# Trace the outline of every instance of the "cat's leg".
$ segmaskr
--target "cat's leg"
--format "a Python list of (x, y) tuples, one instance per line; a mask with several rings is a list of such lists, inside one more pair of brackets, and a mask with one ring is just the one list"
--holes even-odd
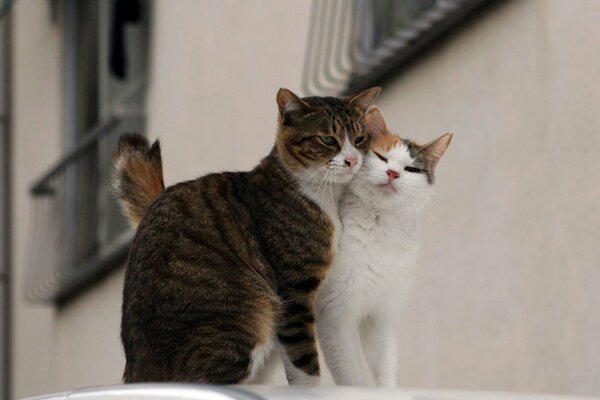
[(397, 331), (394, 317), (387, 318), (383, 315), (378, 315), (371, 319), (363, 331), (364, 337), (365, 355), (374, 378), (376, 386), (391, 387), (397, 387), (398, 354), (397, 345)]
[(194, 304), (188, 307), (197, 306), (192, 313), (186, 314), (182, 312), (182, 316), (194, 316), (196, 324), (193, 330), (188, 332), (185, 342), (171, 340), (177, 347), (177, 354), (165, 356), (160, 360), (148, 363), (149, 366), (158, 365), (169, 374), (160, 376), (147, 374), (143, 381), (174, 381), (216, 384), (237, 384), (250, 382), (260, 369), (273, 348), (280, 306), (278, 297), (264, 282), (252, 277), (248, 281), (248, 285), (244, 287), (245, 297), (231, 298), (219, 298), (218, 302), (208, 303), (214, 307), (208, 308), (206, 303)]
[(286, 377), (290, 385), (306, 385), (315, 386), (320, 384), (320, 372), (316, 374), (315, 373), (309, 374), (304, 369), (297, 366), (293, 362), (288, 354), (287, 346), (285, 346), (280, 342), (278, 342), (279, 353), (283, 362), (285, 370)]
[(311, 296), (296, 296), (284, 302), (285, 306), (277, 334), (280, 350), (284, 364), (288, 381), (292, 385), (318, 385), (320, 381), (320, 369), (316, 341), (315, 322), (313, 310), (313, 301)]
[(358, 328), (358, 320), (351, 317), (351, 313), (345, 311), (341, 308), (330, 305), (327, 307), (321, 307), (318, 314), (317, 323), (319, 341), (329, 369), (337, 385), (345, 385), (364, 386), (368, 385), (367, 375), (363, 367), (363, 359)]

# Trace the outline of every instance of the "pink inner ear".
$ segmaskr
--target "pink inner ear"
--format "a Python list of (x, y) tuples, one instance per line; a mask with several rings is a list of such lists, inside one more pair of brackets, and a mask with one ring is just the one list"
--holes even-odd
[(452, 134), (448, 133), (443, 135), (437, 139), (429, 143), (424, 146), (426, 151), (429, 155), (434, 161), (436, 164), (445, 152), (452, 138)]
[(370, 107), (375, 99), (381, 91), (381, 87), (375, 87), (368, 89), (353, 97), (348, 100), (348, 104), (349, 104), (355, 107), (362, 113)]
[(387, 127), (381, 111), (377, 106), (372, 106), (367, 112), (364, 118), (364, 122), (368, 132), (371, 137), (378, 137), (387, 134)]
[(281, 87), (277, 94), (277, 102), (279, 110), (282, 115), (286, 112), (295, 111), (301, 111), (310, 108), (304, 101), (295, 94), (289, 90)]

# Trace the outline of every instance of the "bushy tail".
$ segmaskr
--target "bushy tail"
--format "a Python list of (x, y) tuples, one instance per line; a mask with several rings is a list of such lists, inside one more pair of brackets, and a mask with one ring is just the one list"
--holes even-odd
[(164, 190), (164, 186), (160, 148), (158, 140), (154, 142), (151, 146), (145, 137), (140, 134), (124, 134), (120, 138), (113, 154), (114, 169), (113, 174), (113, 187), (126, 217), (134, 228), (139, 224), (147, 208)]

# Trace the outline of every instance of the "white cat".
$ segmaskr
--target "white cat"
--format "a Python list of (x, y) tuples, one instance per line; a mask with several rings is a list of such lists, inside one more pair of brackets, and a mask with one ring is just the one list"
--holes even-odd
[[(340, 215), (343, 226), (339, 253), (318, 293), (316, 317), (318, 336), (327, 364), (337, 385), (368, 385), (374, 377), (375, 385), (395, 387), (397, 376), (397, 323), (399, 311), (413, 283), (419, 244), (417, 215), (426, 205), (431, 193), (435, 167), (450, 142), (452, 135), (448, 133), (423, 146), (388, 133), (382, 114), (378, 108), (373, 107), (365, 117), (372, 130), (370, 150), (361, 168), (350, 183), (347, 195), (341, 198)], [(365, 360), (371, 371), (364, 371), (363, 348)]]

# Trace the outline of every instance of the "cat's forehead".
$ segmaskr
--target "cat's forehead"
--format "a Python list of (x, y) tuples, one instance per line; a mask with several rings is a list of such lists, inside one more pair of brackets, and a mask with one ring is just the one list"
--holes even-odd
[(385, 154), (387, 158), (393, 159), (402, 162), (421, 162), (422, 158), (420, 153), (421, 149), (419, 145), (410, 140), (400, 138), (399, 136), (389, 133), (378, 138), (371, 142), (371, 149), (382, 154)]
[(360, 116), (357, 111), (343, 100), (335, 97), (306, 97), (302, 99), (311, 106), (316, 106), (320, 113), (325, 116), (331, 121), (335, 121), (337, 124), (347, 126), (354, 126), (358, 120)]
[(392, 134), (388, 134), (382, 135), (373, 139), (371, 143), (371, 150), (381, 153), (388, 153), (394, 148), (401, 146), (403, 141), (400, 137)]
[(386, 154), (388, 159), (394, 160), (399, 162), (403, 164), (412, 163), (414, 159), (408, 146), (404, 141), (400, 141), (400, 142), (389, 150), (388, 150)]

